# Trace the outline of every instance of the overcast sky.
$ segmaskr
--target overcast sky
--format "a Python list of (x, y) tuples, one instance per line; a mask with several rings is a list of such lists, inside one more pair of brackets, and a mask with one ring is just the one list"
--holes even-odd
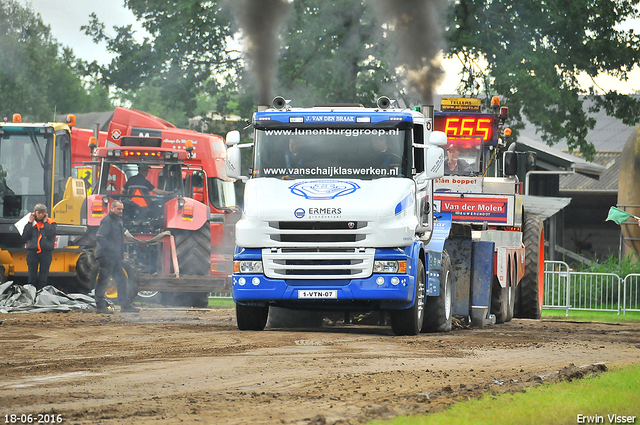
[[(124, 7), (124, 0), (19, 0), (24, 4), (31, 4), (34, 10), (41, 15), (44, 22), (51, 26), (52, 34), (61, 44), (72, 48), (76, 56), (88, 61), (96, 60), (102, 64), (109, 63), (113, 56), (107, 52), (105, 44), (95, 45), (88, 36), (84, 35), (80, 30), (80, 26), (88, 24), (90, 13), (95, 12), (100, 20), (106, 24), (106, 30), (108, 34), (113, 35), (113, 25), (119, 25), (132, 24), (137, 36), (142, 39), (146, 33), (130, 11)], [(640, 90), (640, 71), (637, 65), (628, 82), (621, 82), (611, 77), (602, 77), (597, 80), (599, 86), (606, 90), (615, 89), (622, 93), (630, 93)], [(447, 72), (446, 78), (437, 91), (439, 94), (454, 93), (459, 78), (457, 74), (460, 70), (460, 66), (457, 60), (450, 60), (445, 65)], [(640, 34), (640, 19), (633, 23), (624, 25), (625, 29), (632, 27)], [(583, 78), (581, 83), (588, 87), (592, 84), (588, 78)]]

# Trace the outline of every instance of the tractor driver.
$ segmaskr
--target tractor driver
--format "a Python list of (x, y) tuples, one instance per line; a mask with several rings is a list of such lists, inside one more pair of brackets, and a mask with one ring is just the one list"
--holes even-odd
[(149, 192), (158, 195), (169, 195), (173, 193), (168, 191), (157, 188), (146, 178), (149, 172), (149, 164), (138, 164), (138, 174), (133, 176), (127, 180), (122, 189), (122, 193), (126, 194), (130, 186), (143, 186), (148, 188)]

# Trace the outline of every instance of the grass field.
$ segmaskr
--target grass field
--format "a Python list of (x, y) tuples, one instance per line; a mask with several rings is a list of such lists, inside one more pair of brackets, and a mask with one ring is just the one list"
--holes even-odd
[[(426, 416), (400, 417), (385, 422), (375, 421), (369, 424), (400, 425), (442, 425), (446, 424), (503, 425), (599, 423), (640, 423), (640, 365), (611, 370), (606, 373), (571, 382), (565, 382), (529, 388), (524, 393), (506, 394), (495, 396), (488, 394), (481, 399), (453, 405), (442, 412)], [(616, 420), (613, 415), (626, 418), (624, 422)], [(588, 422), (588, 416), (599, 422)], [(582, 423), (578, 415), (585, 415)]]
[(545, 319), (552, 319), (576, 321), (601, 322), (612, 323), (636, 323), (640, 322), (640, 312), (628, 312), (625, 314), (618, 314), (614, 312), (586, 311), (576, 310), (570, 310), (568, 316), (565, 316), (565, 310), (547, 309), (542, 310), (542, 317)]

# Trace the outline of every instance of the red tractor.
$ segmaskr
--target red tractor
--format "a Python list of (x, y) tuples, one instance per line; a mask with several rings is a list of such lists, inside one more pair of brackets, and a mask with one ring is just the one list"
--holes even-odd
[[(93, 155), (98, 171), (98, 181), (94, 184), (92, 194), (87, 197), (86, 208), (86, 222), (89, 238), (93, 238), (102, 218), (108, 214), (110, 205), (114, 200), (121, 200), (125, 207), (123, 217), (125, 227), (130, 233), (126, 239), (126, 258), (133, 267), (126, 270), (129, 279), (139, 279), (139, 290), (176, 294), (192, 306), (207, 306), (209, 293), (222, 290), (226, 283), (226, 276), (211, 277), (211, 238), (210, 211), (207, 205), (187, 195), (190, 187), (184, 185), (184, 166), (189, 154), (186, 150), (176, 150), (162, 146), (162, 139), (146, 137), (121, 137), (121, 146), (94, 148)], [(140, 185), (126, 185), (127, 181), (139, 173), (142, 168), (149, 169), (146, 179), (164, 194), (156, 196), (148, 187)], [(89, 255), (88, 265), (96, 271)]]
[[(72, 136), (72, 160), (79, 177), (83, 178), (89, 187), (94, 185), (93, 175), (99, 172), (91, 162), (91, 149), (88, 144), (90, 137), (97, 136), (94, 143), (99, 147), (116, 147), (121, 145), (123, 139), (129, 136), (141, 136), (161, 139), (160, 147), (174, 151), (186, 152), (188, 146), (191, 152), (184, 161), (182, 172), (185, 195), (206, 205), (209, 211), (207, 220), (210, 228), (210, 263), (209, 275), (216, 281), (225, 280), (224, 287), (214, 286), (212, 292), (226, 292), (230, 287), (230, 280), (234, 242), (235, 237), (234, 233), (235, 223), (240, 217), (240, 211), (237, 207), (233, 179), (227, 178), (226, 167), (226, 148), (222, 137), (178, 128), (159, 118), (144, 112), (117, 107), (109, 121), (107, 131), (95, 131), (73, 127)], [(170, 304), (176, 303), (174, 292), (162, 293), (162, 302)], [(155, 296), (155, 291), (141, 289), (140, 296)]]

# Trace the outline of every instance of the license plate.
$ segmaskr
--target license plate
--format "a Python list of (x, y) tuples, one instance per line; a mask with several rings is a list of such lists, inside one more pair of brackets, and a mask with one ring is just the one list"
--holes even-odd
[(337, 290), (298, 290), (298, 299), (337, 299)]

